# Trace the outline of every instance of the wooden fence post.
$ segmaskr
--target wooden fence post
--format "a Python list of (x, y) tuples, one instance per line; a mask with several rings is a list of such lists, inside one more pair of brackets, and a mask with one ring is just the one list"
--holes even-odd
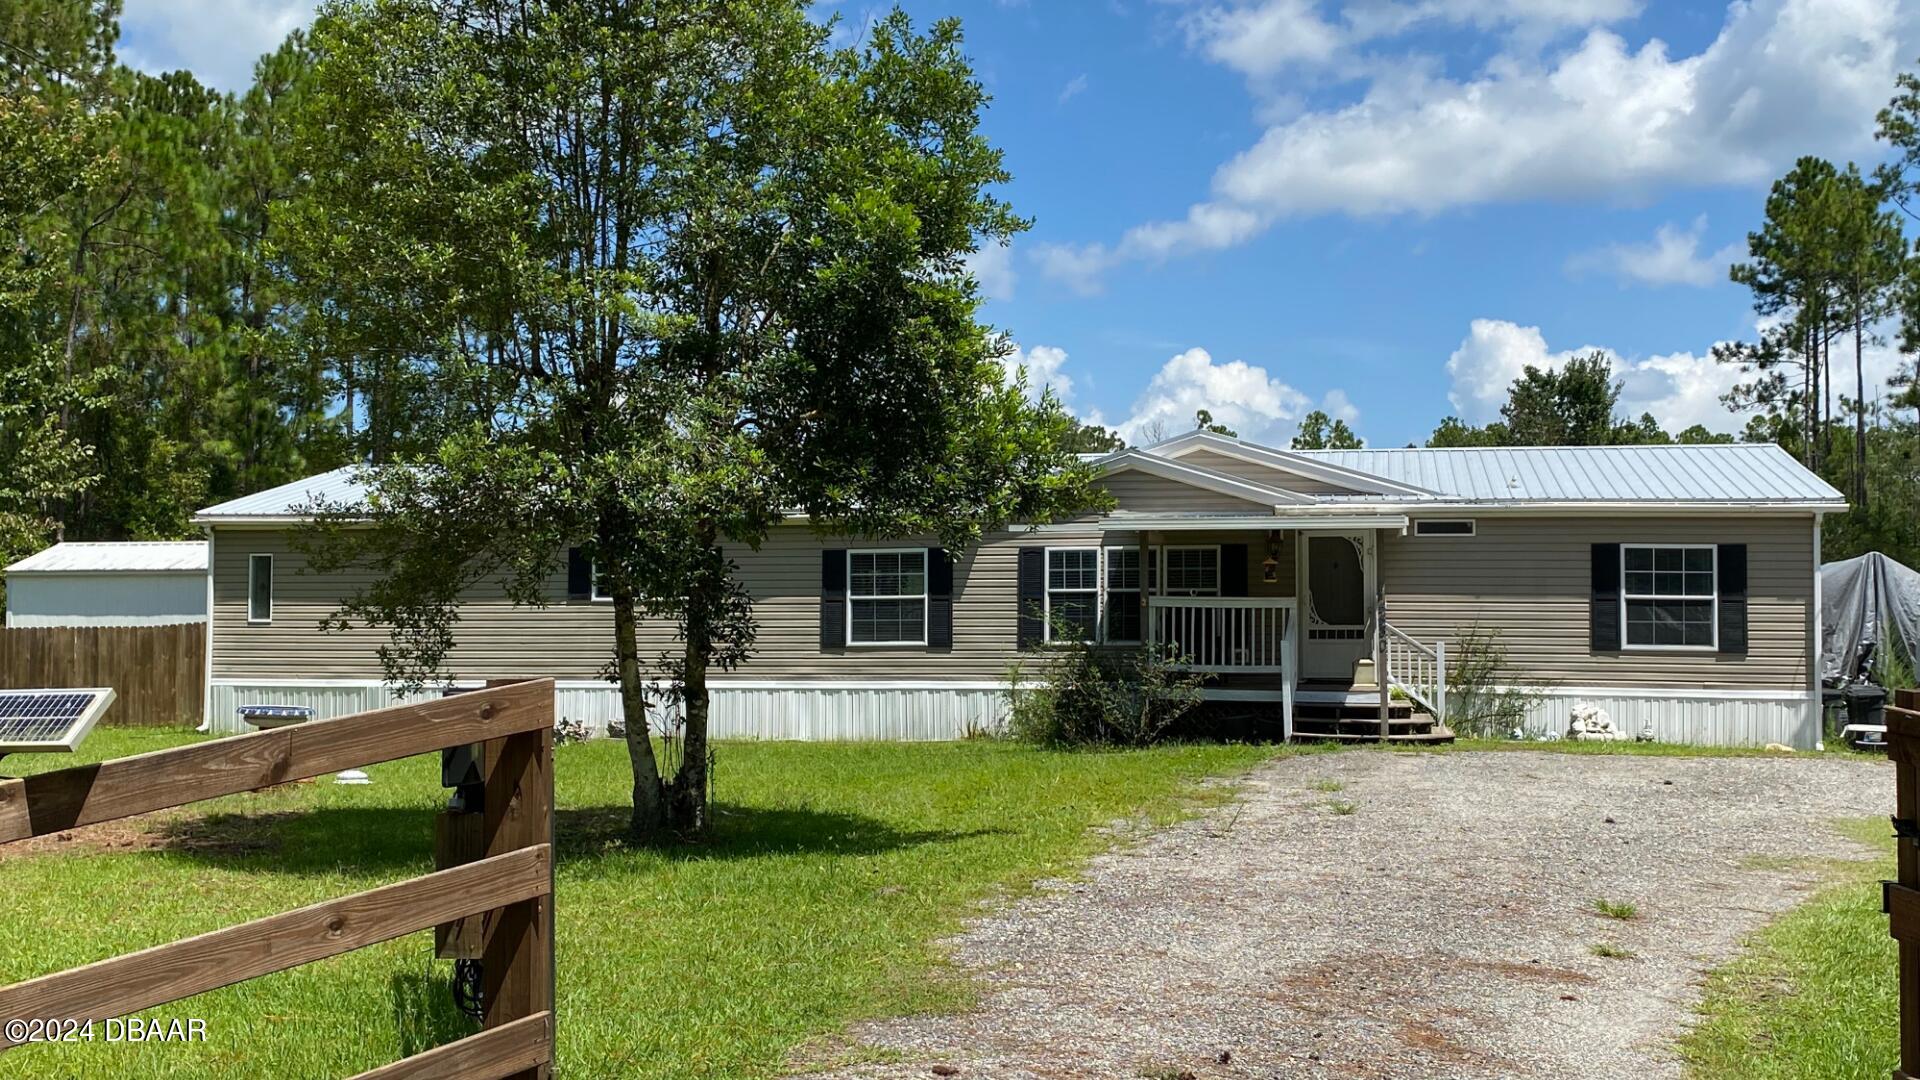
[(1894, 706), (1887, 710), (1888, 753), (1895, 765), (1896, 811), (1893, 821), (1896, 833), (1897, 881), (1884, 883), (1883, 907), (1890, 918), (1890, 933), (1898, 942), (1898, 973), (1900, 1032), (1900, 1063), (1893, 1073), (1894, 1080), (1920, 1080), (1920, 780), (1915, 769), (1920, 763), (1920, 690), (1896, 689)]
[[(482, 957), (483, 1028), (499, 1028), (554, 1009), (553, 912), (550, 894), (501, 908), (487, 927)], [(553, 838), (552, 789), (553, 698), (549, 695), (544, 706), (548, 721), (541, 728), (487, 742), (485, 758), (484, 854), (489, 857), (536, 844), (551, 844)], [(549, 1080), (551, 1062), (512, 1074), (512, 1080)]]

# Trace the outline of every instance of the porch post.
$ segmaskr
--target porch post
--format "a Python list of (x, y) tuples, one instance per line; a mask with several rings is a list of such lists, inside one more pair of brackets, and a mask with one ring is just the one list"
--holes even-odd
[(1374, 661), (1379, 697), (1379, 710), (1378, 715), (1380, 740), (1384, 743), (1390, 735), (1390, 683), (1387, 665), (1386, 632), (1387, 627), (1384, 582), (1384, 576), (1380, 561), (1381, 531), (1375, 528), (1369, 535), (1375, 585), (1374, 633)]
[(1157, 576), (1149, 567), (1148, 561), (1151, 556), (1154, 535), (1142, 529), (1137, 535), (1136, 542), (1139, 554), (1140, 592), (1142, 630), (1142, 639), (1148, 650), (1149, 657), (1157, 655), (1157, 630), (1154, 610), (1149, 602), (1153, 594), (1149, 587), (1150, 582), (1158, 586)]

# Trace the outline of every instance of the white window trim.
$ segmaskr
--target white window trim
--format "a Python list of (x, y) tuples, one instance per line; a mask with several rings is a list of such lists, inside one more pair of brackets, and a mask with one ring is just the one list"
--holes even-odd
[[(921, 547), (847, 549), (846, 557), (845, 645), (851, 648), (886, 648), (928, 646), (927, 631), (931, 613), (930, 598), (930, 562), (929, 549)], [(918, 554), (922, 561), (922, 592), (918, 594), (880, 595), (865, 595), (856, 597), (853, 591), (852, 557), (857, 554)], [(854, 640), (853, 603), (857, 600), (920, 600), (922, 604), (922, 634), (918, 640), (897, 640), (862, 642)]]
[[(1095, 618), (1093, 635), (1089, 640), (1097, 643), (1103, 640), (1105, 605), (1104, 601), (1105, 583), (1105, 566), (1102, 548), (1091, 545), (1046, 546), (1043, 573), (1043, 642), (1053, 643), (1052, 628), (1052, 597), (1055, 591), (1051, 584), (1051, 560), (1054, 552), (1093, 552), (1095, 556), (1095, 584), (1092, 590), (1095, 606)], [(1062, 589), (1062, 593), (1083, 594), (1089, 591), (1084, 589)]]
[[(1157, 548), (1157, 566), (1156, 595), (1165, 596), (1175, 595), (1193, 597), (1220, 596), (1224, 569), (1220, 544), (1187, 544), (1183, 545), (1162, 545)], [(1186, 590), (1176, 594), (1169, 591), (1166, 556), (1170, 551), (1212, 550), (1215, 554), (1216, 578), (1214, 588), (1209, 593)]]
[[(1432, 539), (1462, 539), (1474, 537), (1477, 533), (1477, 523), (1475, 519), (1465, 518), (1450, 518), (1446, 519), (1418, 519), (1413, 522), (1414, 534), (1418, 537)], [(1466, 532), (1435, 532), (1431, 533), (1423, 531), (1424, 526), (1437, 523), (1463, 523), (1468, 526)]]
[[(1099, 632), (1102, 642), (1119, 645), (1133, 645), (1144, 644), (1143, 638), (1115, 638), (1107, 635), (1108, 598), (1110, 589), (1111, 553), (1119, 551), (1134, 552), (1140, 554), (1140, 564), (1137, 569), (1138, 583), (1136, 588), (1118, 590), (1124, 593), (1135, 594), (1142, 602), (1147, 594), (1147, 567), (1153, 556), (1151, 549), (1128, 545), (1115, 545), (1102, 548), (1099, 590), (1100, 595)], [(1141, 626), (1144, 633), (1146, 613), (1141, 611)]]
[[(1719, 651), (1718, 637), (1719, 581), (1717, 544), (1641, 542), (1620, 544), (1619, 611), (1622, 651), (1659, 652), (1714, 653)], [(1705, 597), (1711, 604), (1710, 626), (1712, 631), (1712, 643), (1704, 645), (1680, 645), (1634, 644), (1629, 641), (1628, 616), (1629, 593), (1626, 587), (1627, 551), (1631, 549), (1662, 549), (1707, 550), (1712, 553), (1713, 592)], [(1637, 600), (1698, 602), (1704, 597), (1653, 593), (1634, 593), (1630, 598)]]
[(593, 602), (611, 602), (614, 598), (610, 593), (603, 593), (601, 588), (602, 576), (598, 569), (597, 561), (589, 560), (589, 567), (590, 580), (589, 587), (589, 599)]
[[(269, 553), (250, 553), (248, 557), (247, 596), (246, 600), (247, 622), (251, 625), (266, 625), (272, 622), (274, 601), (273, 576), (273, 555)], [(256, 591), (256, 568), (261, 560), (265, 560), (267, 592), (266, 615), (262, 617), (256, 616), (254, 610), (254, 599)]]

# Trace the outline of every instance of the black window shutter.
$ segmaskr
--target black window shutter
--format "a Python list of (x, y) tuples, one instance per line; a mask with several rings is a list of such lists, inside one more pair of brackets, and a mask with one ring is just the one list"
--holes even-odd
[(1591, 648), (1595, 652), (1618, 651), (1622, 648), (1621, 575), (1621, 545), (1617, 543), (1596, 543), (1591, 546), (1591, 591), (1590, 616)]
[(953, 644), (953, 601), (952, 597), (953, 567), (946, 551), (941, 548), (928, 548), (927, 553), (928, 580), (927, 585), (929, 595), (926, 632), (929, 649), (950, 649)]
[(846, 623), (847, 599), (847, 553), (845, 549), (824, 549), (822, 553), (820, 607), (820, 645), (823, 650), (844, 648), (847, 641)]
[(591, 564), (583, 550), (578, 547), (569, 547), (567, 553), (567, 595), (569, 600), (589, 600), (592, 595)]
[(1044, 613), (1046, 570), (1046, 553), (1044, 547), (1020, 547), (1018, 551), (1018, 593), (1017, 646), (1023, 649), (1035, 647), (1044, 642)]
[(1720, 544), (1717, 554), (1718, 628), (1718, 651), (1723, 654), (1744, 655), (1748, 652), (1747, 599), (1747, 544)]
[(1249, 546), (1245, 544), (1223, 544), (1220, 548), (1220, 584), (1222, 597), (1244, 597), (1248, 596)]

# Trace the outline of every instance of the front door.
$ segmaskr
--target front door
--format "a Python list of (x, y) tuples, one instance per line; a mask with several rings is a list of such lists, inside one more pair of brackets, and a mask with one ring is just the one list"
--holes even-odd
[(1305, 678), (1345, 681), (1351, 679), (1356, 661), (1371, 654), (1367, 620), (1373, 605), (1374, 549), (1372, 533), (1305, 533), (1305, 542), (1299, 545), (1301, 564), (1298, 575), (1304, 630), (1300, 670)]

